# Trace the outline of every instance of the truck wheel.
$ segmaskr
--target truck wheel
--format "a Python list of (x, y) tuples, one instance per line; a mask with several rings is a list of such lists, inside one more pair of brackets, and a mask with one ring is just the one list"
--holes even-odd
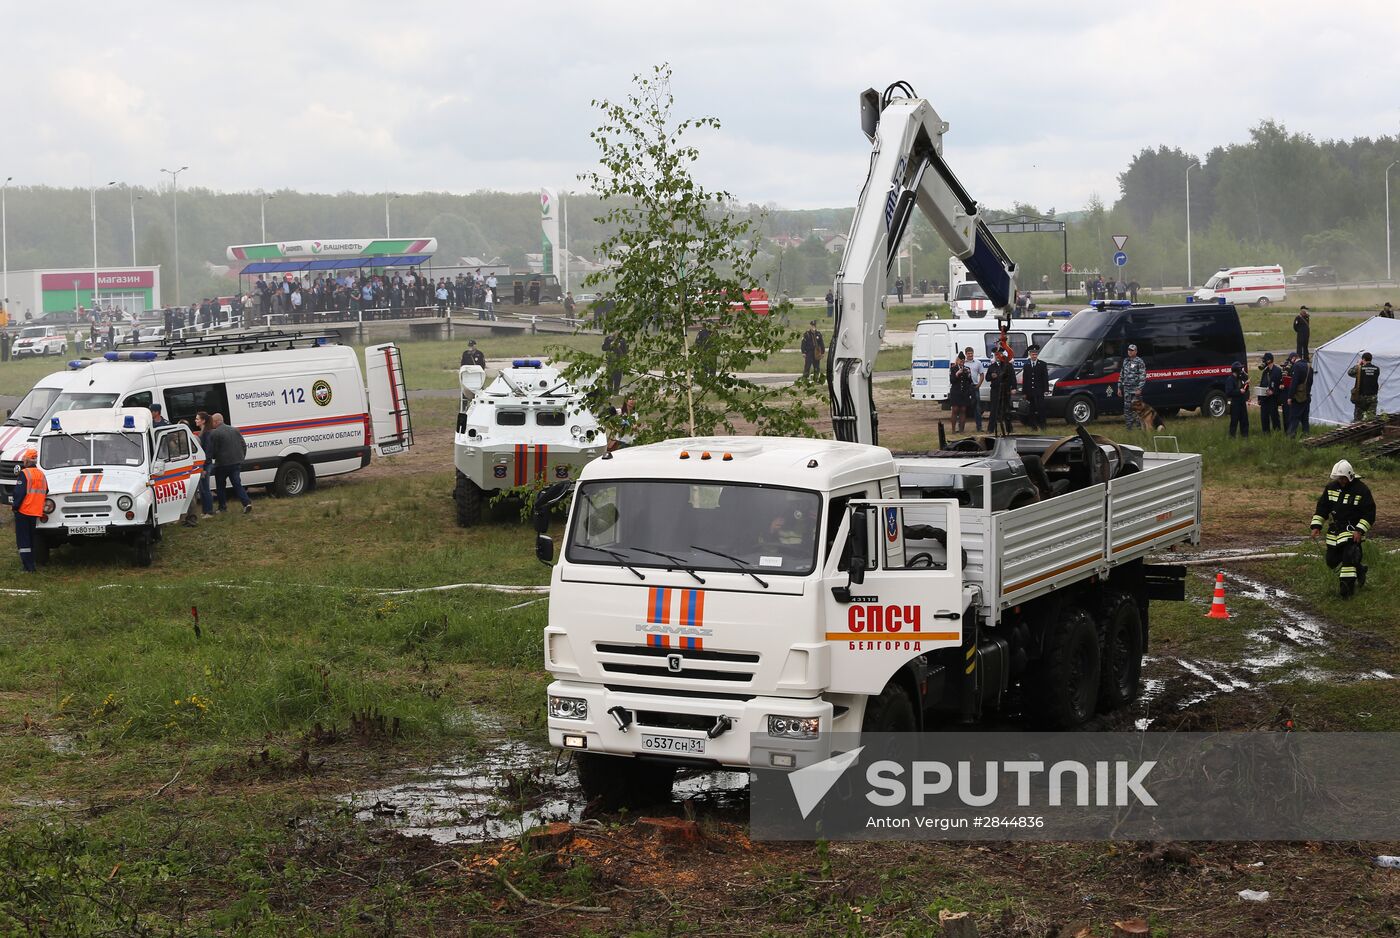
[(1228, 403), (1224, 393), (1218, 390), (1212, 390), (1205, 398), (1201, 407), (1202, 414), (1215, 418), (1223, 417), (1227, 413)]
[(139, 567), (148, 567), (152, 565), (154, 557), (152, 526), (147, 526), (136, 534), (133, 542), (134, 550), (134, 564)]
[(303, 494), (312, 487), (312, 477), (311, 472), (305, 464), (296, 459), (288, 459), (282, 463), (278, 469), (272, 486), (274, 495), (279, 498), (288, 497), (294, 497)]
[(472, 527), (480, 522), (483, 509), (483, 490), (462, 472), (457, 471), (453, 497), (456, 504), (457, 524), (463, 527)]
[(1033, 689), (1035, 721), (1051, 729), (1071, 729), (1083, 724), (1094, 715), (1098, 698), (1100, 681), (1100, 650), (1098, 632), (1093, 619), (1082, 608), (1070, 607), (1050, 626), (1051, 632), (1047, 637), (1043, 656), (1036, 670)]
[(892, 680), (883, 690), (879, 696), (868, 703), (862, 723), (862, 732), (914, 732), (917, 728), (913, 704), (906, 689), (896, 680)]
[(1270, 304), (1270, 300), (1266, 297), (1261, 297), (1256, 301), (1255, 306), (1258, 308), (1267, 308)]
[(669, 802), (676, 770), (675, 766), (642, 761), (635, 758), (601, 755), (593, 753), (574, 752), (574, 761), (583, 793), (589, 803), (597, 802), (600, 808), (610, 811), (622, 808), (638, 808)]
[(1136, 600), (1128, 594), (1114, 592), (1107, 595), (1101, 608), (1100, 617), (1103, 633), (1102, 660), (1098, 706), (1101, 712), (1109, 712), (1131, 703), (1139, 695), (1143, 647), (1142, 638), (1143, 632), (1140, 611)]
[(1066, 412), (1066, 423), (1071, 425), (1078, 424), (1086, 424), (1092, 422), (1096, 415), (1096, 409), (1093, 399), (1086, 395), (1078, 395), (1070, 400)]

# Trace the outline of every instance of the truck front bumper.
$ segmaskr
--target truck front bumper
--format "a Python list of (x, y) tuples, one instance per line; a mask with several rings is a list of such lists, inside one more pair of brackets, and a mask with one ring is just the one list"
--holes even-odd
[[(799, 768), (822, 760), (830, 755), (827, 737), (832, 728), (833, 704), (818, 698), (757, 697), (747, 700), (681, 697), (607, 689), (601, 685), (555, 681), (548, 687), (549, 696), (582, 699), (589, 705), (586, 719), (577, 720), (548, 717), (549, 743), (557, 748), (620, 756), (634, 756), (700, 766)], [(820, 719), (819, 736), (813, 740), (768, 735), (769, 715)], [(712, 727), (727, 717), (728, 728), (713, 737), (704, 729), (677, 726), (701, 722)]]

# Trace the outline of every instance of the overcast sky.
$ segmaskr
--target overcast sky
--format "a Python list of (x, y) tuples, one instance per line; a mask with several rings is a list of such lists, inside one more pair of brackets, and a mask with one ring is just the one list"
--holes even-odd
[(1316, 137), (1376, 136), (1400, 131), (1400, 9), (1393, 0), (1355, 0), (1342, 6), (1291, 0), (1139, 3), (1013, 2), (913, 3), (744, 0), (478, 3), (110, 3), (5, 4), (1, 171), (18, 185), (157, 184), (160, 167), (191, 166), (180, 183), (226, 190), (390, 191), (569, 188), (596, 157), (588, 132), (598, 121), (589, 99), (625, 96), (631, 74), (665, 60), (674, 66), (678, 114), (718, 116), (724, 129), (702, 138), (701, 180), (740, 199), (797, 208), (854, 204), (863, 180), (869, 149), (858, 127), (857, 92), (905, 79), (951, 124), (944, 152), (975, 198), (997, 207), (1021, 200), (1065, 210), (1082, 207), (1091, 193), (1117, 198), (1116, 175), (1140, 148), (1167, 142), (1196, 152), (1246, 139), (1249, 127), (1268, 116)]

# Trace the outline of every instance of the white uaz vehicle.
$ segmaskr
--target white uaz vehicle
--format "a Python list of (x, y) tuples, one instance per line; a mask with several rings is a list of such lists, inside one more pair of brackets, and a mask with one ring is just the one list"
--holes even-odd
[(552, 482), (578, 476), (577, 469), (607, 450), (607, 437), (589, 408), (584, 394), (567, 383), (556, 368), (537, 359), (516, 359), (484, 389), (485, 373), (479, 365), (462, 366), (458, 373), (462, 396), (454, 440), (455, 498), (458, 524), (469, 527), (480, 521), (485, 503), (493, 493), (537, 482)]
[(35, 559), (43, 563), (52, 549), (66, 544), (98, 539), (122, 541), (131, 545), (137, 566), (150, 566), (161, 526), (180, 521), (188, 512), (205, 469), (205, 457), (197, 438), (182, 424), (153, 427), (150, 411), (142, 407), (111, 410), (62, 411), (54, 414), (38, 441), (38, 465), (45, 475), (49, 493), (36, 528)]
[(20, 358), (30, 356), (63, 356), (67, 347), (67, 336), (59, 326), (29, 326), (22, 329), (16, 337), (11, 349), (12, 358)]

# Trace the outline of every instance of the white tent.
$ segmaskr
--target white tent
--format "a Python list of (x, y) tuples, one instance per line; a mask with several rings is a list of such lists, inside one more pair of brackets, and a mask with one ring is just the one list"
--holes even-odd
[(1400, 414), (1400, 320), (1373, 317), (1314, 350), (1312, 362), (1315, 372), (1310, 419), (1313, 423), (1344, 424), (1352, 422), (1354, 407), (1350, 398), (1356, 381), (1345, 374), (1351, 366), (1358, 363), (1362, 352), (1371, 352), (1374, 362), (1381, 370), (1377, 412), (1389, 414)]

